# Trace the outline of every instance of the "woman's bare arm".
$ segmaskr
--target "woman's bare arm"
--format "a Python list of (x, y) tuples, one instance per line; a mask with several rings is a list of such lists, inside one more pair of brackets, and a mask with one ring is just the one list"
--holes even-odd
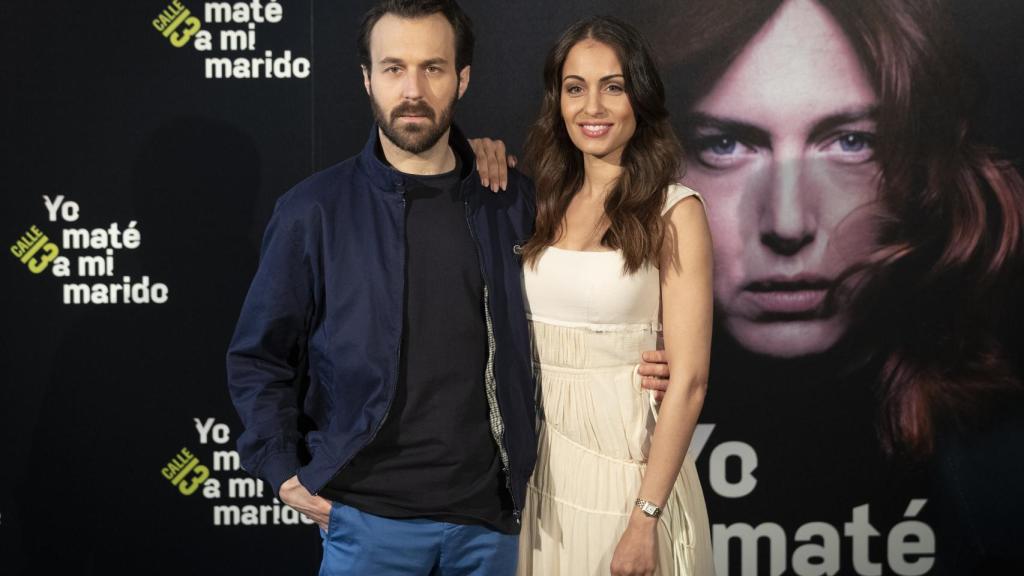
[[(665, 351), (671, 371), (668, 388), (662, 401), (651, 445), (646, 471), (638, 494), (629, 496), (643, 499), (664, 508), (678, 475), (703, 406), (709, 370), (712, 323), (712, 255), (710, 234), (703, 206), (698, 198), (692, 196), (677, 203), (666, 216), (666, 229), (661, 260), (662, 321), (664, 328)], [(612, 567), (615, 574), (617, 566), (635, 566), (631, 561), (648, 557), (656, 544), (656, 519), (646, 516), (637, 508), (630, 517), (629, 524), (616, 549)]]

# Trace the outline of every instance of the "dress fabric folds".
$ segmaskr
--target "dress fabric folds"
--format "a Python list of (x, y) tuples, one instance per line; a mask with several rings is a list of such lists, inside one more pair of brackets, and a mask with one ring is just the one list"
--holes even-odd
[[(625, 273), (620, 252), (580, 252), (549, 247), (542, 255), (535, 268), (524, 267), (524, 278), (534, 349), (534, 363), (539, 389), (539, 438), (537, 466), (529, 484), (520, 540), (519, 574), (539, 576), (607, 575), (615, 547), (625, 529), (639, 492), (658, 411), (650, 393), (641, 388), (637, 369), (642, 351), (656, 347), (660, 329), (660, 281), (657, 269), (647, 266), (633, 274)], [(692, 459), (687, 456), (658, 524), (658, 575), (713, 575), (710, 530), (702, 491)], [(695, 192), (678, 185), (670, 187), (664, 211)]]

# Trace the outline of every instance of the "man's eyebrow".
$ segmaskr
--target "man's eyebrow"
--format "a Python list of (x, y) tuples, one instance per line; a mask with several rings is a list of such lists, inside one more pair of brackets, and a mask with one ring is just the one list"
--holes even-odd
[[(425, 67), (426, 66), (447, 64), (448, 60), (441, 57), (427, 59), (418, 65)], [(406, 61), (397, 57), (384, 57), (378, 63), (382, 65), (394, 64), (401, 65), (406, 65)]]
[(768, 131), (751, 123), (735, 119), (698, 112), (687, 115), (685, 122), (685, 130), (688, 141), (702, 136), (696, 133), (701, 130), (710, 130), (724, 134), (755, 146), (770, 147), (771, 139)]
[(434, 58), (428, 59), (422, 62), (420, 66), (443, 65), (448, 64), (448, 60), (441, 57)]
[(822, 118), (815, 123), (808, 138), (812, 140), (817, 140), (823, 137), (837, 128), (841, 126), (867, 120), (874, 121), (877, 116), (878, 109), (877, 105), (869, 105), (837, 111)]
[[(613, 79), (620, 78), (624, 78), (624, 74), (620, 73), (615, 74), (607, 75), (600, 78), (598, 82), (606, 82)], [(567, 75), (562, 79), (563, 83), (566, 81), (571, 79), (580, 81), (585, 82), (586, 80), (582, 77), (578, 75)]]

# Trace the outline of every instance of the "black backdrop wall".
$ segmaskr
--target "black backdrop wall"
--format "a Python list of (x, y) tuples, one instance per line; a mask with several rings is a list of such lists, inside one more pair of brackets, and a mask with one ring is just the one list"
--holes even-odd
[[(3, 44), (2, 233), (11, 248), (3, 266), (0, 486), (0, 572), (19, 574), (312, 574), (320, 559), (316, 529), (276, 501), (268, 489), (239, 470), (233, 445), (240, 426), (226, 392), (223, 357), (242, 299), (256, 264), (258, 243), (276, 197), (307, 175), (359, 151), (372, 122), (355, 57), (355, 29), (369, 2), (297, 0), (230, 3), (231, 12), (217, 13), (215, 2), (146, 0), (139, 2), (5, 2)], [(944, 532), (935, 459), (886, 458), (878, 446), (871, 380), (861, 374), (781, 362), (738, 362), (721, 356), (734, 346), (719, 332), (710, 393), (694, 447), (714, 529), (717, 568), (720, 574), (925, 574), (960, 552), (962, 534)], [(581, 16), (597, 12), (617, 14), (643, 29), (654, 29), (685, 2), (584, 1), (500, 3), (465, 0), (479, 37), (471, 85), (456, 118), (468, 133), (501, 137), (518, 151), (538, 105), (543, 55), (562, 28)], [(952, 5), (956, 27), (982, 80), (979, 137), (1015, 161), (1024, 155), (1024, 123), (1018, 95), (1024, 87), (1024, 3), (958, 0)], [(1000, 433), (971, 454), (1003, 453), (978, 465), (999, 478), (1020, 474), (1021, 444)], [(1012, 500), (1022, 489), (1008, 480), (994, 486)]]

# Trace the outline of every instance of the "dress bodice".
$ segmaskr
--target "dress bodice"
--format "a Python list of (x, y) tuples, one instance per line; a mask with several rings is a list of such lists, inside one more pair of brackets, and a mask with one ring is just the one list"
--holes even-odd
[[(561, 249), (551, 246), (542, 253), (535, 266), (524, 266), (524, 283), (528, 316), (533, 321), (562, 326), (586, 328), (601, 332), (626, 330), (647, 327), (658, 330), (660, 310), (660, 278), (658, 269), (646, 264), (633, 274), (625, 272), (621, 251), (578, 251)], [(663, 214), (683, 198), (699, 195), (694, 191), (681, 185), (673, 185), (668, 190)]]

